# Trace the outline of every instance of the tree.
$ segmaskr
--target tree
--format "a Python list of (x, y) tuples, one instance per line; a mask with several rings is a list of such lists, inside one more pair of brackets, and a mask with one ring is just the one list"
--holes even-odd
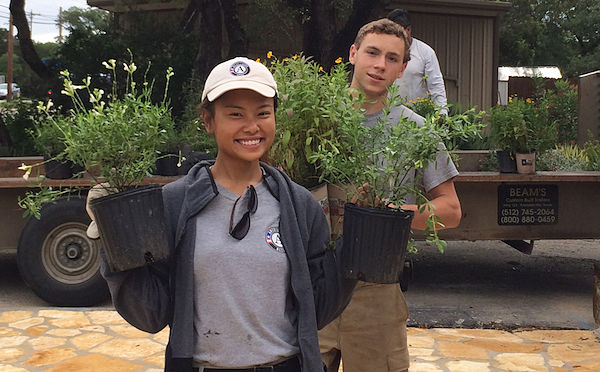
[(77, 30), (82, 30), (93, 34), (97, 34), (106, 30), (107, 30), (110, 24), (111, 16), (110, 12), (100, 9), (86, 9), (75, 7), (71, 7), (62, 12), (62, 21), (70, 31)]
[(43, 79), (50, 79), (53, 75), (49, 69), (44, 64), (37, 53), (31, 38), (31, 33), (24, 9), (25, 0), (11, 0), (9, 7), (13, 20), (13, 22), (18, 31), (17, 35), (23, 59), (38, 76)]
[(512, 7), (502, 19), (500, 27), (500, 64), (513, 66), (534, 65), (558, 65), (566, 76), (573, 76), (600, 68), (600, 29), (597, 21), (600, 17), (600, 3), (596, 0), (511, 0)]
[(9, 31), (8, 29), (0, 28), (0, 51), (6, 51), (8, 47), (8, 41)]

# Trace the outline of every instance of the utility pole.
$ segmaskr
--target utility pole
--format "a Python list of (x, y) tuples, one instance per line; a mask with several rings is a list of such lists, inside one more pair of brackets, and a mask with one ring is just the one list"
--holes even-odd
[(8, 44), (8, 48), (7, 79), (7, 95), (6, 100), (7, 102), (12, 100), (12, 91), (13, 69), (13, 27), (12, 12), (9, 16), (9, 27)]
[(59, 16), (58, 20), (59, 32), (58, 42), (61, 43), (62, 43), (62, 23), (63, 25), (62, 16), (62, 7), (60, 7), (59, 10)]
[(30, 10), (30, 31), (33, 35), (33, 12), (34, 11)]

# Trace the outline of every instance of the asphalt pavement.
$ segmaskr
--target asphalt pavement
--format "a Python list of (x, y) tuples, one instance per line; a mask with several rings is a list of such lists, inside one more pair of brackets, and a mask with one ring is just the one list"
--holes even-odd
[(413, 260), (413, 278), (405, 295), (411, 314), (409, 324), (417, 327), (483, 328), (516, 329), (520, 328), (593, 330), (595, 326), (592, 310), (593, 289), (593, 262), (600, 262), (600, 240), (549, 240), (535, 242), (532, 254), (526, 255), (499, 241), (450, 242), (442, 255), (434, 248), (419, 244), (419, 253), (410, 256)]
[[(405, 294), (411, 311), (408, 336), (411, 365), (410, 372), (497, 372), (512, 371), (585, 372), (600, 371), (600, 332), (596, 330), (592, 312), (592, 263), (600, 261), (600, 241), (537, 241), (532, 256), (525, 255), (499, 242), (450, 242), (444, 254), (420, 244), (420, 252), (413, 256), (413, 280)], [(36, 296), (23, 283), (18, 274), (14, 254), (0, 251), (0, 372), (148, 371), (157, 372), (162, 370), (164, 349), (168, 336), (168, 328), (154, 335), (139, 331), (124, 322), (108, 302), (92, 308), (58, 308), (50, 306)]]

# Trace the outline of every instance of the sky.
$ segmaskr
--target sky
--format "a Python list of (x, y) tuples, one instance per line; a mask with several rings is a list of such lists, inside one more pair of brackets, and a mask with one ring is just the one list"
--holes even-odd
[[(86, 0), (25, 0), (25, 8), (32, 33), (32, 39), (37, 42), (54, 42), (59, 34), (58, 19), (60, 6), (65, 10), (74, 6), (82, 8), (89, 8), (87, 4)], [(0, 28), (8, 29), (9, 25), (9, 8), (10, 0), (0, 0)], [(66, 31), (63, 27), (63, 37)], [(14, 33), (16, 36), (17, 32), (15, 27)]]

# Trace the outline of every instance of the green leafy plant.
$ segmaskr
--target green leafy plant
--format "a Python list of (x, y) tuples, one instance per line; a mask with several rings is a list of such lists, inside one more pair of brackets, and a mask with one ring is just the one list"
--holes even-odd
[(421, 116), (426, 117), (426, 116), (438, 114), (441, 108), (436, 106), (435, 102), (429, 97), (429, 93), (427, 93), (427, 97), (423, 98), (418, 98), (414, 100), (405, 101), (405, 105), (413, 111)]
[(311, 161), (312, 154), (319, 149), (321, 143), (333, 141), (338, 134), (338, 128), (352, 122), (360, 122), (363, 116), (356, 108), (357, 101), (353, 98), (348, 82), (347, 64), (338, 59), (329, 72), (324, 71), (322, 67), (308, 57), (301, 55), (280, 59), (273, 58), (269, 52), (267, 56), (270, 61), (269, 67), (278, 85), (279, 101), (276, 114), (277, 134), (268, 158), (275, 165), (280, 167), (296, 182), (306, 187), (316, 186), (321, 180), (321, 170), (318, 160)]
[(544, 90), (538, 104), (547, 110), (547, 119), (554, 123), (557, 134), (557, 139), (558, 143), (573, 144), (577, 141), (578, 113), (578, 97), (577, 86), (572, 84), (567, 80), (558, 80), (555, 84), (555, 89)]
[(217, 153), (217, 147), (214, 135), (207, 133), (204, 127), (199, 110), (202, 94), (204, 80), (196, 76), (192, 76), (184, 87), (183, 91), (184, 95), (184, 99), (186, 103), (182, 114), (179, 120), (179, 124), (181, 132), (182, 141), (189, 146), (191, 151), (196, 151), (210, 154), (214, 157)]
[[(455, 126), (461, 127), (466, 123), (473, 123), (482, 126), (483, 119), (485, 115), (485, 111), (478, 110), (477, 107), (471, 107), (468, 109), (463, 109), (462, 105), (458, 104), (452, 105), (446, 105), (449, 109), (447, 115), (440, 115), (441, 106), (437, 106), (430, 97), (428, 92), (428, 97), (405, 101), (404, 105), (416, 113), (423, 117), (438, 116), (440, 121), (446, 124), (451, 128)], [(451, 149), (485, 149), (489, 148), (488, 138), (483, 136), (478, 132), (472, 137), (460, 136), (451, 140), (453, 141), (446, 145)]]
[[(33, 129), (29, 131), (34, 141), (35, 148), (42, 154), (50, 158), (63, 154), (65, 147), (64, 135), (62, 134), (69, 128), (67, 128), (70, 123), (69, 118), (66, 117), (58, 113), (52, 113), (52, 114), (35, 123)], [(50, 120), (46, 119), (50, 116)]]
[[(398, 206), (404, 205), (409, 195), (415, 195), (418, 208), (422, 213), (427, 207), (431, 212), (425, 232), (428, 241), (442, 250), (445, 244), (437, 235), (437, 230), (443, 223), (435, 213), (434, 206), (430, 203), (420, 185), (419, 171), (434, 163), (442, 143), (450, 143), (460, 137), (477, 135), (483, 124), (459, 120), (451, 126), (434, 114), (426, 117), (423, 125), (402, 117), (399, 122), (390, 124), (388, 119), (391, 108), (403, 102), (396, 96), (397, 89), (393, 84), (390, 90), (390, 102), (383, 110), (383, 117), (378, 119), (373, 127), (362, 126), (363, 120), (342, 121), (338, 127), (336, 136), (322, 140), (316, 151), (312, 153), (311, 159), (322, 172), (321, 179), (333, 183), (349, 185), (348, 192), (352, 193), (357, 185), (369, 184), (364, 196), (363, 205), (375, 208), (387, 208), (391, 205)], [(412, 178), (408, 175), (416, 170), (418, 177)], [(410, 249), (414, 251), (414, 244), (410, 244)], [(359, 97), (356, 101), (360, 103), (363, 98)]]
[(587, 157), (587, 161), (586, 170), (595, 171), (600, 171), (600, 140), (591, 141), (587, 142), (584, 146), (584, 151)]
[(217, 153), (217, 148), (216, 141), (213, 135), (207, 133), (200, 118), (196, 118), (185, 123), (181, 130), (181, 135), (184, 142), (189, 145), (191, 150), (207, 153), (215, 157)]
[[(103, 63), (113, 77), (112, 92), (105, 98), (103, 90), (90, 87), (91, 78), (83, 79), (83, 85), (74, 84), (68, 71), (60, 72), (64, 79), (64, 88), (62, 93), (71, 98), (74, 108), (64, 117), (51, 115), (50, 110), (51, 104), (40, 106), (40, 110), (46, 113), (46, 120), (61, 132), (64, 143), (64, 149), (57, 157), (69, 160), (85, 169), (90, 170), (95, 183), (107, 182), (113, 191), (120, 192), (136, 186), (154, 169), (159, 149), (166, 144), (168, 131), (174, 126), (167, 100), (168, 79), (173, 75), (172, 69), (166, 69), (166, 84), (162, 102), (153, 105), (150, 100), (153, 84), (145, 79), (141, 87), (137, 86), (133, 78), (137, 68), (131, 55), (130, 63), (123, 63), (127, 84), (121, 97), (117, 93), (117, 62), (113, 59)], [(42, 204), (28, 200), (34, 197), (47, 203), (57, 191), (40, 185), (41, 191), (28, 193), (20, 203), (21, 207), (38, 206)], [(26, 177), (30, 174), (32, 166), (22, 166)], [(29, 213), (35, 215), (39, 212), (32, 209)]]
[(576, 145), (562, 145), (552, 149), (550, 149), (542, 153), (536, 157), (536, 168), (545, 171), (581, 171), (586, 169), (588, 161), (588, 159), (585, 151), (581, 149)]
[(11, 141), (10, 146), (6, 146), (5, 156), (27, 156), (40, 155), (34, 143), (34, 139), (30, 134), (36, 124), (44, 117), (37, 109), (38, 102), (24, 99), (16, 99), (11, 102), (0, 102), (0, 118), (6, 126)]
[(521, 153), (542, 152), (556, 145), (556, 133), (555, 124), (549, 117), (546, 108), (538, 105), (530, 99), (522, 99), (512, 96), (506, 106), (497, 106), (490, 109), (489, 121), (491, 128), (493, 142), (498, 148), (509, 151), (512, 153)]
[(41, 219), (41, 209), (44, 204), (56, 202), (60, 197), (65, 196), (68, 198), (75, 194), (80, 194), (81, 189), (72, 187), (64, 188), (59, 187), (55, 188), (51, 186), (44, 186), (38, 191), (30, 191), (26, 192), (25, 196), (18, 198), (18, 204), (20, 208), (24, 209), (24, 217), (31, 215), (37, 219)]
[[(115, 84), (107, 102), (103, 100), (103, 91), (89, 87), (90, 79), (84, 79), (83, 85), (74, 85), (67, 70), (61, 73), (65, 77), (63, 94), (71, 97), (74, 107), (71, 114), (72, 124), (64, 133), (65, 143), (65, 157), (87, 169), (97, 168), (101, 178), (118, 191), (123, 191), (136, 185), (149, 174), (156, 161), (157, 150), (166, 143), (167, 128), (172, 128), (174, 124), (167, 104), (166, 95), (168, 80), (173, 73), (171, 69), (167, 69), (167, 81), (162, 103), (152, 105), (150, 98), (153, 84), (145, 81), (140, 90), (132, 78), (137, 69), (136, 65), (131, 61), (123, 66), (128, 78), (126, 90), (122, 98), (118, 98)], [(116, 77), (116, 60), (110, 60), (103, 65)], [(78, 91), (84, 91), (93, 107), (87, 108)]]
[(487, 156), (483, 158), (479, 161), (479, 171), (497, 171), (498, 169), (498, 162), (497, 155), (495, 151), (489, 151), (488, 156)]

